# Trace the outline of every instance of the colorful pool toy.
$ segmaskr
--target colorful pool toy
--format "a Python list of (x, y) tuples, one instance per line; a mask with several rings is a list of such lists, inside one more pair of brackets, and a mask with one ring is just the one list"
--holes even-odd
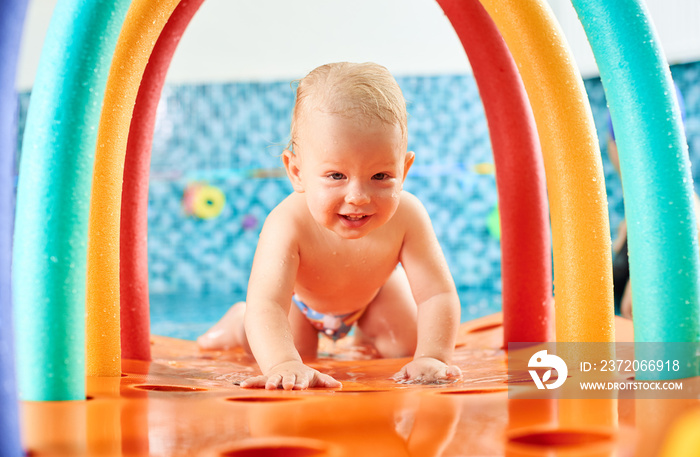
[(224, 193), (217, 187), (205, 184), (195, 183), (187, 186), (183, 195), (183, 207), (186, 215), (193, 216), (200, 219), (212, 219), (218, 217), (221, 213), (225, 205), (226, 199)]

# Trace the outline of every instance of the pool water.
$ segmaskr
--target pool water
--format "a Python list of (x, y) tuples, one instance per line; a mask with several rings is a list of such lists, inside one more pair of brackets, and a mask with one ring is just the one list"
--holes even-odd
[(230, 306), (238, 300), (232, 297), (209, 295), (164, 294), (150, 296), (151, 328), (152, 334), (190, 340), (194, 340), (208, 329), (223, 316)]
[[(194, 340), (206, 331), (224, 315), (231, 305), (246, 298), (239, 295), (233, 296), (229, 295), (171, 294), (154, 294), (150, 296), (151, 330), (152, 334), (189, 340)], [(491, 289), (479, 290), (471, 289), (467, 290), (458, 290), (462, 307), (460, 321), (464, 322), (500, 311), (501, 305), (501, 298), (499, 293)]]

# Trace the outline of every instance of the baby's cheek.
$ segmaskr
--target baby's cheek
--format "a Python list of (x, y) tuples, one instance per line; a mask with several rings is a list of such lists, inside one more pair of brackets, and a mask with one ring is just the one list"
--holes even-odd
[(337, 210), (333, 199), (328, 196), (316, 195), (318, 196), (311, 197), (307, 200), (310, 211), (315, 220), (320, 221), (324, 226), (334, 221)]
[(393, 185), (385, 185), (380, 188), (376, 189), (374, 196), (377, 200), (399, 199), (402, 188), (401, 184), (397, 182), (394, 182)]
[(323, 211), (329, 214), (333, 214), (337, 213), (339, 209), (339, 205), (341, 204), (342, 200), (335, 196), (330, 193), (327, 193), (322, 196), (319, 196), (317, 200), (318, 206)]
[(383, 205), (388, 208), (392, 208), (395, 210), (398, 206), (400, 201), (401, 189), (400, 187), (395, 187), (388, 189), (384, 190), (380, 195), (381, 200)]

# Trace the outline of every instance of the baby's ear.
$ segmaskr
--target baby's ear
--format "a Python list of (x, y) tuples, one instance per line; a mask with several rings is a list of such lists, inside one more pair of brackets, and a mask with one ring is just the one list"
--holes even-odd
[(300, 161), (299, 157), (289, 150), (285, 149), (283, 153), (283, 162), (288, 176), (295, 191), (303, 194), (304, 190), (301, 178)]
[(415, 153), (412, 151), (408, 151), (406, 154), (405, 159), (404, 170), (403, 179), (405, 180), (406, 176), (414, 161), (415, 157)]

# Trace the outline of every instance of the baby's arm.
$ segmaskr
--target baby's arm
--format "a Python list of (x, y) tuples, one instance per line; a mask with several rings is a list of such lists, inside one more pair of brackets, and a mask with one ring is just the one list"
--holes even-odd
[(400, 259), (409, 280), (412, 292), (418, 307), (417, 328), (417, 346), (413, 361), (409, 363), (395, 376), (399, 379), (405, 379), (426, 382), (432, 382), (442, 379), (459, 377), (462, 371), (456, 366), (450, 365), (460, 320), (460, 305), (455, 286), (426, 210), (416, 198), (409, 194), (403, 200), (407, 205), (401, 217), (406, 217), (406, 231)]
[(259, 239), (250, 278), (246, 303), (245, 328), (250, 347), (263, 374), (246, 380), (240, 385), (244, 387), (264, 387), (271, 390), (282, 386), (286, 390), (312, 387), (340, 387), (340, 382), (305, 365), (294, 345), (294, 340), (288, 317), (295, 279), (299, 263), (299, 257), (294, 228), (282, 210), (276, 209), (268, 216)]

